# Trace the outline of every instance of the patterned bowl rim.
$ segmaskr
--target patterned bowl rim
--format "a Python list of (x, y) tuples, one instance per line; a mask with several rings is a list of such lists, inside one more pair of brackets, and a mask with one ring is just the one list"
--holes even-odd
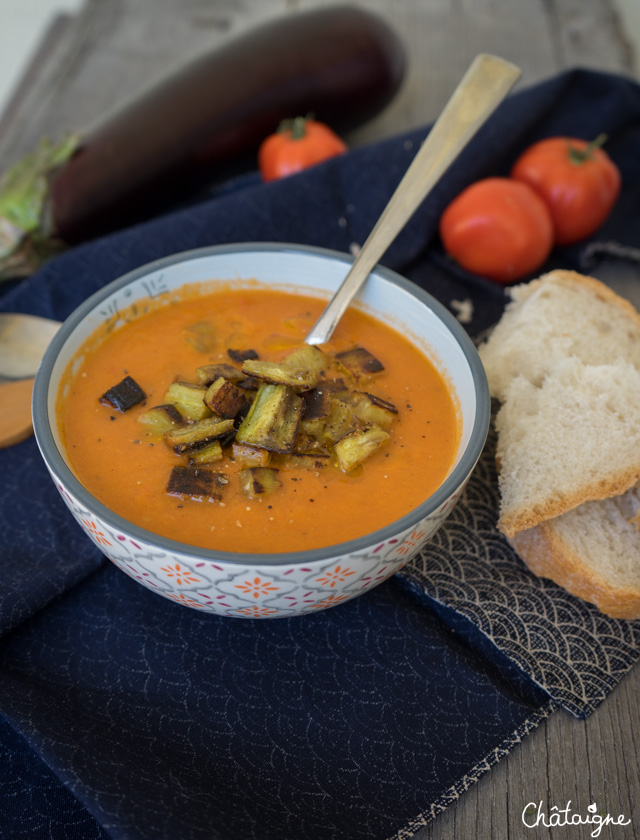
[(42, 456), (54, 474), (78, 501), (115, 530), (168, 552), (177, 553), (212, 562), (258, 567), (300, 563), (306, 564), (363, 551), (378, 545), (414, 527), (422, 520), (433, 514), (466, 480), (477, 462), (486, 441), (490, 417), (490, 399), (485, 372), (475, 347), (463, 327), (447, 309), (428, 293), (412, 282), (391, 270), (379, 265), (371, 272), (392, 284), (399, 286), (431, 310), (450, 332), (461, 350), (469, 367), (475, 389), (476, 412), (467, 446), (451, 473), (434, 493), (407, 514), (390, 524), (356, 539), (311, 550), (264, 554), (218, 551), (195, 546), (165, 538), (128, 521), (105, 506), (86, 490), (65, 462), (55, 442), (49, 418), (49, 385), (56, 359), (67, 339), (82, 320), (98, 305), (118, 290), (146, 275), (186, 261), (239, 252), (260, 251), (305, 254), (341, 261), (348, 265), (355, 259), (351, 255), (331, 249), (287, 243), (250, 242), (205, 247), (177, 253), (143, 265), (114, 280), (88, 298), (69, 315), (47, 349), (35, 378), (32, 409), (35, 436)]

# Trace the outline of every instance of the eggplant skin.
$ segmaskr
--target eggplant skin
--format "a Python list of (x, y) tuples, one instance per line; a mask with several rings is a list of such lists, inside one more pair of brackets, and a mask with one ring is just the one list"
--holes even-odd
[(222, 165), (257, 152), (260, 142), (277, 128), (281, 120), (310, 113), (340, 133), (355, 128), (375, 116), (392, 100), (404, 79), (406, 54), (398, 37), (382, 18), (357, 7), (337, 6), (278, 17), (200, 57), (145, 92), (83, 137), (76, 152), (52, 180), (48, 206), (53, 236), (70, 245), (109, 231), (153, 211), (153, 201), (170, 189), (184, 189)]

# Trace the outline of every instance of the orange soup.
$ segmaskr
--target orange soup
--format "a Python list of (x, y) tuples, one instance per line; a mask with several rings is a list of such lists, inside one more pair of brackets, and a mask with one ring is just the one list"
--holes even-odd
[[(89, 492), (122, 517), (162, 536), (197, 546), (231, 552), (274, 553), (317, 548), (357, 538), (397, 520), (423, 502), (442, 483), (452, 466), (460, 436), (460, 416), (452, 390), (428, 357), (401, 334), (353, 305), (343, 317), (330, 342), (321, 348), (332, 365), (332, 381), (349, 379), (352, 390), (334, 398), (350, 407), (355, 397), (383, 408), (382, 444), (354, 469), (339, 466), (332, 440), (302, 433), (310, 393), (295, 389), (304, 401), (294, 457), (258, 449), (261, 460), (277, 478), (277, 488), (263, 493), (259, 482), (250, 495), (238, 479), (241, 471), (253, 468), (233, 439), (240, 417), (226, 423), (234, 428), (222, 438), (222, 455), (213, 463), (196, 466), (216, 473), (215, 493), (183, 492), (169, 481), (176, 466), (190, 464), (189, 452), (178, 452), (167, 436), (141, 423), (147, 411), (166, 402), (171, 384), (178, 382), (205, 389), (196, 371), (207, 366), (226, 365), (238, 369), (230, 384), (245, 402), (244, 418), (260, 382), (243, 375), (241, 355), (230, 356), (229, 351), (250, 351), (261, 360), (282, 361), (299, 346), (327, 302), (314, 298), (256, 286), (242, 289), (223, 287), (212, 292), (194, 289), (133, 306), (120, 329), (101, 329), (86, 343), (63, 378), (57, 405), (59, 426), (72, 469)], [(124, 411), (100, 399), (127, 376), (144, 392), (144, 399)], [(350, 349), (364, 349), (378, 364), (358, 371), (348, 366)], [(379, 427), (367, 417), (355, 420), (356, 429)], [(183, 418), (175, 427), (189, 430), (196, 421)], [(312, 451), (302, 466), (295, 453)], [(330, 375), (322, 370), (320, 384)]]

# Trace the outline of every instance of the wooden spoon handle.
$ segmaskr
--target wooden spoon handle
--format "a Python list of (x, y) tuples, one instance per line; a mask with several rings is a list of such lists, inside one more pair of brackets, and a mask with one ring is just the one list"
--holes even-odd
[(33, 432), (31, 416), (31, 403), (34, 378), (0, 384), (0, 448), (4, 448), (20, 442), (29, 437)]

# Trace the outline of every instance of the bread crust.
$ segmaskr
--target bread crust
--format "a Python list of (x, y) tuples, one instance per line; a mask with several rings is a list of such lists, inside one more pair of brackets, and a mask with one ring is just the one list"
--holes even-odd
[(570, 287), (580, 290), (589, 289), (594, 296), (603, 302), (617, 307), (635, 323), (636, 327), (640, 330), (640, 315), (631, 302), (617, 294), (608, 286), (595, 278), (571, 270), (557, 269), (551, 271), (528, 283), (513, 287), (513, 289), (521, 289), (526, 287), (528, 292), (527, 297), (534, 293), (536, 289), (549, 283)]
[(606, 482), (602, 481), (582, 487), (574, 493), (551, 499), (546, 504), (516, 511), (511, 514), (502, 514), (497, 522), (498, 529), (506, 536), (511, 539), (521, 532), (534, 528), (539, 525), (573, 509), (586, 502), (597, 501), (621, 495), (640, 481), (640, 469), (634, 467), (619, 475), (610, 477)]
[[(519, 533), (509, 540), (514, 549), (532, 572), (539, 577), (548, 578), (572, 594), (597, 606), (600, 611), (612, 618), (631, 620), (640, 618), (640, 589), (632, 587), (616, 587), (586, 564), (557, 532), (551, 519), (535, 527)], [(637, 549), (640, 555), (640, 533)]]
[[(543, 504), (518, 510), (502, 511), (498, 523), (498, 528), (509, 538), (520, 532), (537, 526), (542, 522), (556, 517), (586, 502), (604, 499), (624, 493), (640, 480), (640, 462), (629, 466), (622, 472), (610, 475), (605, 479), (578, 487), (575, 492), (551, 497)], [(615, 307), (637, 334), (640, 345), (640, 315), (631, 302), (620, 296), (599, 280), (572, 270), (555, 269), (532, 281), (512, 287), (511, 293), (514, 299), (507, 308), (526, 311), (527, 302), (539, 289), (551, 286), (558, 286), (574, 290), (609, 307)]]

